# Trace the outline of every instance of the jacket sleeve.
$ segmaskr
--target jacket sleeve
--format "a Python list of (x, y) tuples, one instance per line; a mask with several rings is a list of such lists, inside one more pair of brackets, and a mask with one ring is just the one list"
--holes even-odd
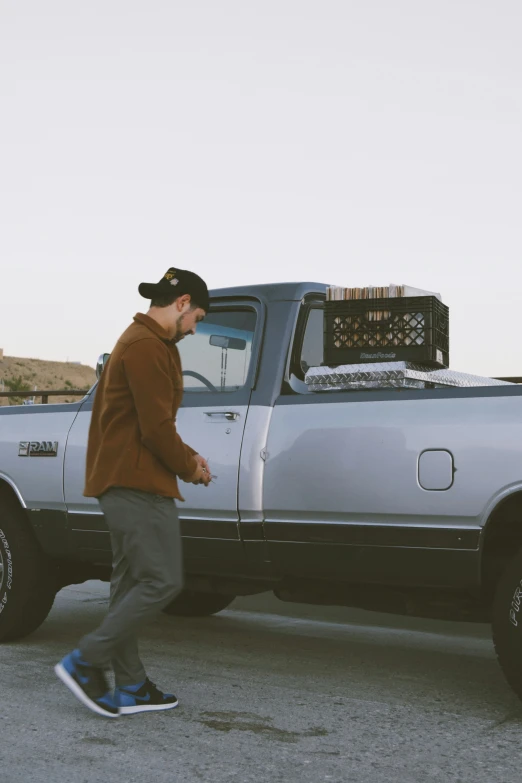
[(194, 457), (195, 452), (183, 442), (176, 429), (172, 414), (174, 408), (175, 390), (170, 370), (170, 359), (167, 346), (154, 338), (141, 340), (128, 346), (122, 358), (125, 373), (137, 412), (142, 444), (150, 451), (174, 474), (184, 480), (190, 479), (197, 469), (198, 465)]

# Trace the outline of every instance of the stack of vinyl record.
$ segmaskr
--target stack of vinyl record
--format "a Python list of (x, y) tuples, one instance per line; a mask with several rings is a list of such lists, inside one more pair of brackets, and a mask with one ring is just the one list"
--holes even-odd
[(331, 286), (327, 288), (327, 299), (324, 310), (325, 323), (324, 332), (324, 363), (332, 366), (352, 363), (399, 360), (432, 364), (441, 367), (449, 366), (449, 310), (442, 302), (440, 294), (409, 286), (392, 284), (388, 286), (370, 286), (362, 288)]
[(326, 296), (327, 301), (342, 301), (406, 297), (435, 296), (441, 301), (441, 294), (427, 291), (410, 286), (390, 284), (389, 286), (370, 286), (363, 288), (350, 288), (335, 286), (328, 286)]

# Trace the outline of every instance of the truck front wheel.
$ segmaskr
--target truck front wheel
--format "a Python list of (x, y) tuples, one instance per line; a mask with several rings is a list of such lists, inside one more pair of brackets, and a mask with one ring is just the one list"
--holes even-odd
[(55, 572), (47, 558), (40, 548), (21, 509), (15, 501), (9, 497), (0, 497), (0, 642), (12, 641), (27, 636), (41, 625), (51, 610), (56, 592)]
[(493, 640), (499, 662), (506, 679), (519, 698), (522, 699), (522, 549), (515, 556), (506, 567), (499, 580), (497, 587), (493, 606), (492, 621)]
[(184, 590), (168, 605), (163, 610), (166, 614), (175, 616), (196, 617), (210, 616), (223, 610), (231, 604), (236, 596), (222, 595), (215, 593), (206, 593), (187, 590)]

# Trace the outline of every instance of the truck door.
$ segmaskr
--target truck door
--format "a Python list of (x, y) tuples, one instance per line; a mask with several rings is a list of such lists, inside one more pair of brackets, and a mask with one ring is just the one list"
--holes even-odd
[(238, 486), (240, 456), (251, 391), (255, 377), (261, 328), (261, 306), (253, 303), (223, 300), (214, 304), (195, 335), (184, 339), (179, 345), (184, 377), (184, 400), (177, 418), (178, 431), (185, 442), (209, 460), (215, 479), (208, 488), (180, 483), (180, 490), (186, 501), (179, 504), (186, 561), (197, 566), (207, 560), (206, 570), (229, 571), (233, 563), (241, 563), (242, 551), (239, 533)]
[[(183, 440), (208, 460), (216, 479), (208, 488), (180, 483), (180, 490), (185, 499), (178, 507), (182, 523), (186, 561), (211, 560), (219, 571), (240, 554), (238, 503), (238, 480), (240, 453), (251, 391), (255, 375), (259, 343), (261, 305), (223, 300), (213, 305), (204, 322), (199, 325), (196, 335), (185, 338), (179, 345), (184, 376), (184, 401), (177, 418), (177, 428)], [(101, 560), (106, 559), (101, 552), (110, 550), (108, 531), (96, 500), (83, 497), (85, 454), (92, 403), (88, 402), (83, 407), (69, 436), (65, 467), (65, 493), (73, 539), (79, 549), (99, 550)]]

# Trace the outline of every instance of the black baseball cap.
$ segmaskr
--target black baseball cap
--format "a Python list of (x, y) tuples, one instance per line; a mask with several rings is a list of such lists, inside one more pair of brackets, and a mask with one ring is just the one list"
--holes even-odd
[(187, 270), (170, 267), (162, 279), (157, 283), (141, 283), (138, 288), (140, 295), (147, 299), (151, 300), (163, 296), (175, 293), (179, 296), (189, 294), (193, 303), (208, 312), (209, 308), (209, 294), (207, 286), (203, 279), (196, 274)]

